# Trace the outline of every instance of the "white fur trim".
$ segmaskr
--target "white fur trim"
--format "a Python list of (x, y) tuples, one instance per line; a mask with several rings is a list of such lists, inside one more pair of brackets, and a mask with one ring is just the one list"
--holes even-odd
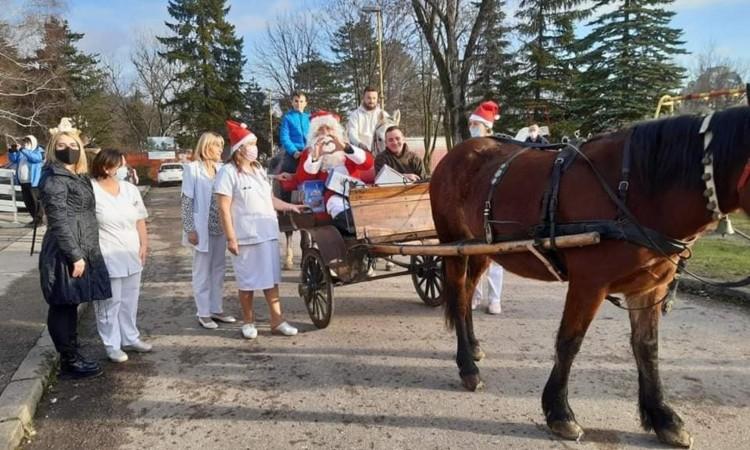
[(257, 137), (251, 132), (243, 138), (238, 142), (234, 144), (231, 148), (232, 153), (236, 151), (241, 146), (246, 143), (250, 141), (256, 141), (257, 143)]
[(307, 144), (310, 145), (314, 144), (315, 137), (318, 130), (322, 125), (326, 125), (333, 129), (338, 136), (343, 139), (344, 135), (344, 131), (342, 126), (333, 116), (329, 115), (323, 115), (315, 118), (311, 120), (307, 137)]
[(488, 128), (492, 129), (493, 126), (493, 122), (491, 122), (478, 115), (474, 114), (473, 114), (469, 117), (469, 121), (476, 121), (482, 123), (488, 127)]

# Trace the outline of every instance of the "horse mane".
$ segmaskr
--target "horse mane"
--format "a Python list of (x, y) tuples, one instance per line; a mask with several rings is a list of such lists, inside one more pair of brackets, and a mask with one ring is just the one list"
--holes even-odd
[[(631, 128), (631, 148), (633, 172), (646, 189), (651, 194), (674, 187), (682, 187), (690, 189), (703, 187), (701, 176), (703, 169), (702, 161), (704, 141), (699, 132), (703, 117), (693, 115), (667, 118), (639, 123)], [(728, 175), (733, 167), (743, 164), (750, 146), (750, 107), (735, 107), (714, 114), (710, 126), (713, 136), (711, 147), (714, 158), (714, 165), (717, 179)]]

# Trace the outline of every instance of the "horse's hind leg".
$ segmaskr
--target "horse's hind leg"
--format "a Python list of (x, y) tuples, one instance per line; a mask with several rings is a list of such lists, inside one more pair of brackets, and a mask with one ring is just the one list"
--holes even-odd
[(575, 357), (579, 351), (586, 332), (605, 296), (604, 290), (589, 286), (581, 286), (571, 281), (567, 294), (564, 311), (556, 341), (555, 363), (545, 387), (542, 398), (542, 404), (548, 426), (556, 434), (566, 439), (577, 440), (583, 435), (583, 430), (575, 420), (575, 416), (568, 402), (568, 384), (571, 366)]
[(466, 314), (470, 314), (470, 297), (466, 295), (467, 269), (467, 258), (461, 256), (444, 258), (443, 263), (445, 274), (445, 281), (443, 294), (446, 311), (446, 322), (455, 327), (457, 339), (457, 348), (456, 361), (463, 386), (468, 390), (474, 391), (481, 386), (481, 380), (479, 376), (479, 371), (475, 363), (472, 351), (472, 346), (469, 335), (469, 327)]
[[(631, 344), (638, 369), (639, 393), (639, 407), (642, 426), (648, 431), (653, 428), (661, 442), (672, 446), (689, 448), (692, 443), (692, 438), (689, 433), (684, 430), (683, 422), (679, 416), (666, 402), (663, 395), (658, 366), (658, 330), (660, 314), (660, 304), (647, 309), (630, 311), (631, 331)], [(627, 298), (629, 307), (636, 308), (656, 304), (666, 293), (666, 287), (660, 287), (640, 296)]]
[(284, 269), (289, 270), (293, 269), (293, 247), (292, 243), (293, 233), (292, 231), (286, 231), (285, 234), (286, 240), (285, 238), (286, 246), (286, 256), (284, 264)]
[[(470, 299), (472, 298), (477, 284), (488, 265), (488, 258), (480, 256), (471, 256), (469, 260), (466, 281), (464, 285), (464, 294)], [(473, 311), (468, 307), (465, 317), (468, 337), (471, 349), (472, 356), (475, 361), (480, 361), (486, 356), (481, 348), (478, 340), (475, 335), (473, 323)]]

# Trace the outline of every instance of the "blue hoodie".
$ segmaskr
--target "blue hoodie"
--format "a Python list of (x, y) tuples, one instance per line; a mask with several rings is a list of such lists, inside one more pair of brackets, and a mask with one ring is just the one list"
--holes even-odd
[(292, 156), (297, 152), (301, 152), (305, 149), (310, 122), (310, 115), (306, 112), (302, 112), (292, 109), (283, 116), (279, 130), (279, 137), (282, 147), (288, 154)]
[(37, 145), (37, 139), (33, 136), (26, 136), (31, 142), (32, 149), (21, 148), (16, 152), (8, 152), (9, 161), (14, 165), (16, 172), (15, 182), (21, 184), (18, 177), (19, 169), (24, 165), (28, 167), (29, 173), (29, 181), (32, 187), (38, 187), (41, 176), (41, 171), (45, 158), (44, 149)]

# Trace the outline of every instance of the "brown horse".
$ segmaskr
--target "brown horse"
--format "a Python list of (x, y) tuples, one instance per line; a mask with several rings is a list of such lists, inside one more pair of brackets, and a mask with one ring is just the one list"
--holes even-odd
[[(689, 116), (642, 123), (633, 128), (596, 137), (580, 148), (613, 191), (619, 186), (625, 143), (630, 138), (631, 172), (626, 204), (638, 223), (667, 237), (689, 241), (699, 236), (716, 222), (704, 196), (704, 167), (712, 166), (720, 211), (750, 210), (750, 187), (747, 181), (750, 170), (750, 107), (738, 107), (715, 114), (710, 122), (712, 162), (704, 161), (704, 135), (700, 133), (702, 118)], [(622, 240), (607, 239), (594, 246), (559, 250), (559, 260), (563, 263), (568, 287), (563, 314), (556, 341), (555, 363), (542, 395), (542, 406), (549, 428), (566, 439), (579, 439), (583, 432), (568, 403), (568, 382), (571, 366), (588, 328), (608, 293), (625, 297), (631, 322), (631, 344), (639, 374), (639, 406), (642, 426), (647, 430), (654, 429), (659, 439), (670, 445), (686, 447), (693, 441), (679, 416), (664, 400), (658, 367), (658, 328), (661, 312), (658, 303), (665, 295), (676, 270), (677, 255)], [(441, 242), (445, 243), (485, 238), (483, 210), (490, 191), (491, 181), (499, 166), (522, 147), (490, 138), (469, 139), (453, 148), (437, 167), (429, 185), (434, 222)], [(474, 334), (470, 304), (471, 293), (491, 258), (507, 270), (524, 277), (549, 281), (556, 280), (551, 271), (532, 253), (450, 257), (444, 258), (446, 322), (456, 329), (458, 343), (456, 359), (463, 385), (473, 391), (481, 384), (476, 362), (484, 355)], [(492, 230), (495, 236), (522, 235), (540, 222), (540, 207), (557, 152), (529, 150), (515, 158), (492, 195)], [(587, 163), (580, 157), (571, 164), (561, 179), (556, 219), (561, 223), (615, 219), (623, 216)]]

